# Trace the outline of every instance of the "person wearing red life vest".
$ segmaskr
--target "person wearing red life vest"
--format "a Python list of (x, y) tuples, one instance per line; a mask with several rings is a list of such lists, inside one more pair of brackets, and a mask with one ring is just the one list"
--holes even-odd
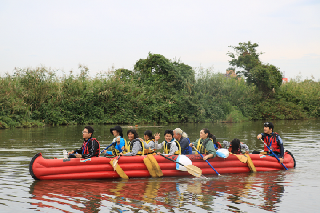
[(69, 156), (69, 158), (84, 158), (99, 157), (100, 153), (100, 145), (96, 138), (92, 138), (92, 137), (94, 130), (91, 126), (86, 126), (82, 132), (83, 137), (84, 141), (83, 144), (80, 149), (75, 150), (70, 152), (68, 152)]
[[(264, 133), (259, 134), (257, 137), (257, 139), (262, 139), (269, 148), (279, 157), (280, 161), (280, 163), (283, 163), (284, 149), (282, 140), (278, 134), (279, 133), (274, 132), (274, 126), (271, 122), (267, 122), (265, 123), (264, 124)], [(270, 153), (268, 148), (265, 145), (264, 147), (264, 151), (270, 155), (273, 153)]]

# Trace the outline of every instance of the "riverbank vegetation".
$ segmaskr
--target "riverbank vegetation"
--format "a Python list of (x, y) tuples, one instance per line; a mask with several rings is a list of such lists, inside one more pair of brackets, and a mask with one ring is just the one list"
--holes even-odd
[(62, 77), (58, 77), (55, 71), (43, 67), (32, 69), (16, 69), (14, 75), (10, 75), (0, 78), (0, 108), (0, 128), (41, 126), (46, 125), (95, 124), (128, 123), (128, 124), (145, 123), (151, 124), (177, 122), (238, 122), (246, 120), (267, 119), (304, 119), (320, 117), (320, 82), (309, 80), (302, 81), (298, 79), (282, 84), (282, 77), (278, 67), (260, 62), (256, 53), (256, 45), (248, 42), (232, 48), (236, 50), (236, 54), (228, 53), (231, 58), (230, 64), (235, 68), (242, 68), (237, 77), (228, 77), (223, 74), (215, 73), (210, 69), (200, 68), (196, 70), (180, 61), (170, 60), (161, 55), (149, 53), (147, 58), (138, 60), (135, 65), (133, 70), (120, 69), (93, 77), (89, 76), (89, 68), (79, 65), (80, 74), (75, 76), (71, 73)]

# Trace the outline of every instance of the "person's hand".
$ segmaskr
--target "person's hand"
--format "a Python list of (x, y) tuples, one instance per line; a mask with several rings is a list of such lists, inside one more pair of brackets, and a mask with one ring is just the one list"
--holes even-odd
[(121, 149), (126, 152), (128, 150), (123, 146)]
[(203, 160), (206, 160), (210, 157), (207, 155), (203, 157)]
[(73, 154), (75, 152), (73, 151), (69, 152), (68, 151), (68, 155)]
[(191, 143), (188, 145), (191, 147), (193, 147), (193, 144)]
[(249, 151), (245, 151), (245, 154), (249, 154)]
[(284, 160), (283, 158), (279, 158), (281, 164), (282, 162), (283, 164)]
[(141, 138), (139, 138), (140, 141), (145, 141)]
[(123, 155), (122, 151), (119, 155), (122, 156), (123, 156)]
[(262, 136), (260, 133), (257, 137), (258, 141), (259, 140), (263, 137)]
[(75, 154), (76, 158), (82, 158), (82, 155), (80, 154)]
[(155, 135), (154, 133), (155, 139), (155, 141), (159, 141), (160, 139), (160, 133), (156, 133)]
[(104, 150), (102, 153), (106, 154), (107, 150)]
[(158, 152), (157, 151), (157, 155), (160, 155), (162, 153)]

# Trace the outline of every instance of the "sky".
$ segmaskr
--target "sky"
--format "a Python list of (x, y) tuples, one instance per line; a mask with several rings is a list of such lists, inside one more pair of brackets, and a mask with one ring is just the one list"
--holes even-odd
[(293, 79), (298, 78), (320, 80), (320, 0), (262, 0), (249, 1), (227, 0), (223, 1), (205, 0), (168, 0), (154, 1), (138, 0), (134, 1), (130, 0), (111, 1), (107, 0), (30, 0), (26, 1), (18, 0), (0, 0), (0, 76), (14, 73), (15, 67), (23, 69), (28, 68), (45, 67), (66, 74), (79, 72), (79, 64), (87, 66), (92, 77), (98, 73), (120, 68), (133, 70), (134, 64), (140, 59), (147, 58), (149, 52), (162, 55), (168, 59), (176, 59), (196, 69), (200, 67), (208, 68), (217, 73), (225, 73), (231, 59), (226, 53), (233, 50), (230, 46), (236, 46), (241, 43), (250, 41), (259, 44), (257, 51), (265, 53), (260, 56), (261, 62), (272, 64), (279, 68), (286, 78)]

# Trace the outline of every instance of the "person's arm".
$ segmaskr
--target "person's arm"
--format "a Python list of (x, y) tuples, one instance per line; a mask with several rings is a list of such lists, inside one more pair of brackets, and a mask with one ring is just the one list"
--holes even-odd
[(210, 158), (214, 158), (216, 155), (216, 151), (214, 147), (214, 145), (212, 141), (208, 141), (205, 148), (208, 152), (208, 155), (204, 156), (203, 160), (206, 160)]
[(164, 145), (165, 142), (163, 141), (162, 143), (158, 144), (158, 141), (155, 141), (155, 149), (162, 149)]
[(278, 134), (277, 141), (277, 142), (280, 148), (280, 159), (281, 157), (283, 162), (284, 152), (284, 148), (282, 140), (280, 136)]
[(71, 154), (82, 154), (82, 146), (80, 149), (73, 150), (73, 151), (69, 153)]
[(125, 147), (125, 140), (122, 138), (120, 138), (120, 142), (118, 143), (117, 143), (116, 147), (119, 152), (122, 152), (123, 149), (121, 148)]
[(249, 154), (249, 149), (247, 145), (242, 143), (240, 143), (240, 146), (241, 150), (244, 150), (246, 154)]
[(257, 137), (257, 139), (264, 139), (265, 136), (264, 133), (260, 133)]
[(197, 147), (199, 139), (197, 139), (197, 140), (189, 144), (189, 146), (190, 146), (193, 147), (191, 146)]

